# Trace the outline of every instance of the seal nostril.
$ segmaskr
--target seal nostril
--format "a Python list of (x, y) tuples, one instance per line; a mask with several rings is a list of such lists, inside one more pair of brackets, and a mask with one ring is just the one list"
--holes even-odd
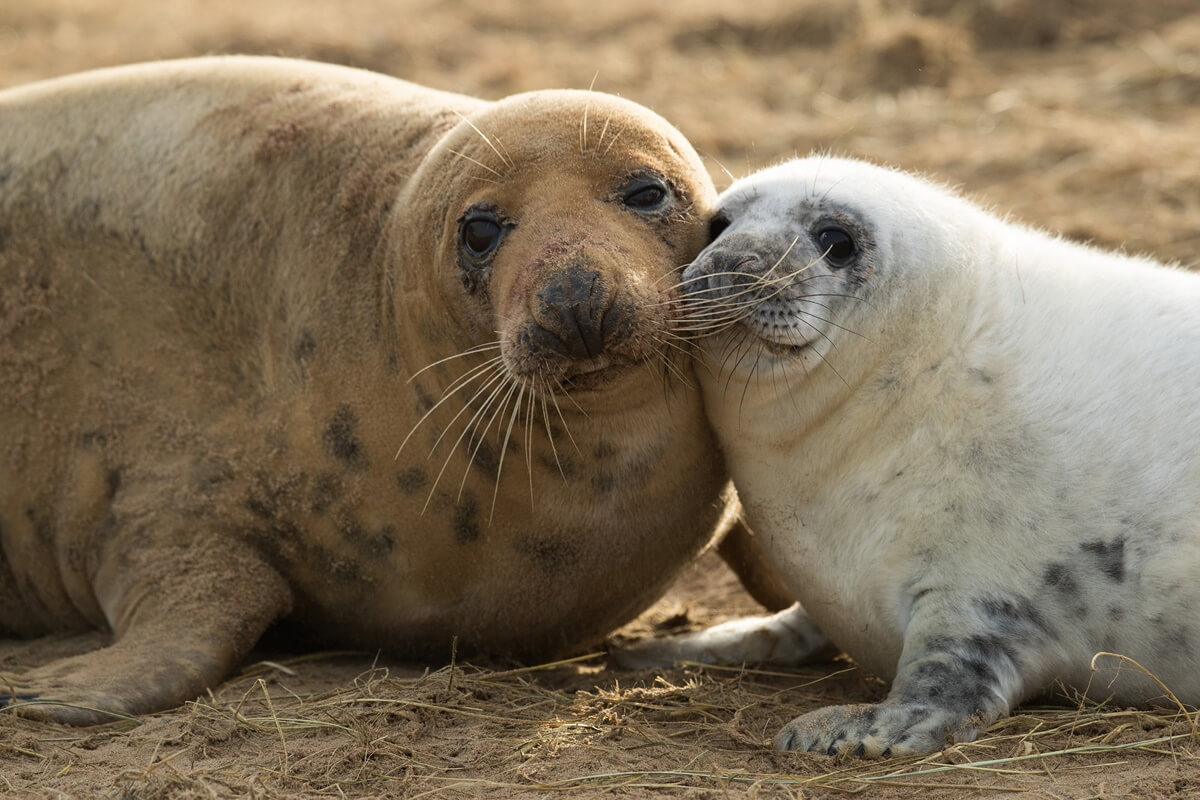
[(611, 345), (625, 338), (629, 331), (634, 315), (634, 311), (631, 305), (615, 302), (604, 312), (601, 322), (600, 330), (603, 341), (607, 345)]
[[(574, 333), (579, 344), (582, 345), (583, 357), (594, 358), (602, 353), (604, 346), (604, 341), (600, 327), (596, 324), (597, 320), (589, 312), (590, 308), (582, 309), (572, 306), (570, 319), (574, 327)], [(580, 314), (581, 309), (584, 314)]]
[(540, 306), (536, 325), (556, 340), (558, 346), (549, 346), (546, 340), (540, 337), (536, 341), (559, 353), (581, 359), (597, 358), (612, 341), (612, 334), (620, 332), (622, 310), (613, 311), (614, 306), (604, 289), (602, 278), (598, 272), (577, 266), (559, 273), (551, 278), (538, 294)]

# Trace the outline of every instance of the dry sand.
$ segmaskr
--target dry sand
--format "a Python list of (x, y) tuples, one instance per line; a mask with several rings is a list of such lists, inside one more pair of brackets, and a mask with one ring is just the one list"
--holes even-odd
[[(597, 86), (649, 105), (679, 125), (705, 155), (718, 184), (778, 160), (817, 149), (866, 157), (939, 176), (1017, 218), (1080, 239), (1194, 265), (1200, 250), (1200, 15), (1194, 0), (764, 0), (741, 9), (717, 0), (672, 3), (474, 0), (452, 3), (371, 0), (323, 4), (307, 0), (5, 0), (0, 5), (0, 86), (124, 62), (226, 52), (284, 54), (362, 66), (442, 88), (492, 98), (532, 88)], [(265, 647), (241, 674), (207, 697), (176, 711), (84, 731), (37, 724), (0, 714), (0, 796), (13, 797), (209, 798), (244, 797), (832, 797), (855, 791), (866, 797), (1182, 798), (1200, 796), (1200, 744), (1186, 719), (1171, 713), (1062, 705), (1028, 707), (993, 727), (980, 742), (952, 747), (929, 758), (860, 762), (770, 752), (766, 745), (778, 726), (800, 712), (832, 701), (879, 699), (886, 687), (844, 661), (799, 671), (677, 669), (658, 674), (609, 670), (602, 656), (538, 670), (499, 664), (422, 670), (365, 654), (303, 654)], [(694, 627), (756, 610), (720, 563), (708, 555), (625, 634)], [(96, 646), (98, 635), (0, 646), (0, 671)]]

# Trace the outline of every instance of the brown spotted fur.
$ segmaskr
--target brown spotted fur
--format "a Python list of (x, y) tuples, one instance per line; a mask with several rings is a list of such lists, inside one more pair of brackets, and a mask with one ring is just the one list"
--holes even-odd
[[(447, 657), (455, 636), (461, 650), (541, 659), (592, 644), (646, 606), (709, 538), (721, 514), (724, 471), (695, 390), (663, 368), (661, 332), (668, 320), (669, 271), (689, 261), (703, 244), (714, 189), (697, 157), (677, 130), (633, 103), (596, 93), (538, 92), (487, 103), (356, 70), (278, 59), (231, 57), (168, 62), (91, 73), (0, 92), (0, 635), (25, 636), (98, 627), (114, 631), (113, 646), (6, 680), (23, 696), (136, 714), (178, 703), (221, 680), (275, 619), (325, 641), (434, 659)], [(409, 380), (420, 368), (501, 335), (511, 369), (570, 377), (572, 364), (540, 362), (515, 340), (546, 280), (583, 261), (601, 272), (605, 291), (632, 304), (635, 328), (603, 372), (584, 376), (551, 416), (554, 452), (540, 410), (530, 433), (517, 421), (492, 508), (499, 443), (494, 431), (469, 468), (463, 442), (432, 491), (467, 392), (437, 409), (395, 459), (399, 444), (445, 388), (481, 358), (452, 359)], [(467, 291), (456, 258), (457, 219), (480, 199), (500, 205), (517, 223), (498, 253), (486, 292)], [(680, 197), (669, 217), (647, 221), (613, 198), (628, 175), (648, 169), (665, 177)], [(28, 705), (24, 713), (78, 723), (105, 716), (65, 705)], [(449, 424), (451, 432), (431, 458), (434, 439)]]

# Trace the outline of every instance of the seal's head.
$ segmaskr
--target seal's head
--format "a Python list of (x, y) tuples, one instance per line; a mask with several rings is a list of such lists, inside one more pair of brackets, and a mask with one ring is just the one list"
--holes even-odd
[(679, 349), (669, 338), (679, 271), (705, 244), (705, 224), (716, 194), (698, 156), (680, 133), (645, 107), (597, 92), (543, 91), (513, 96), (465, 117), (441, 139), (412, 182), (412, 192), (429, 211), (428, 226), (440, 257), (430, 264), (423, 289), (448, 300), (456, 320), (447, 320), (443, 333), (461, 347), (493, 343), (507, 375), (533, 390), (562, 388), (576, 394), (612, 391), (635, 366), (652, 360), (667, 366)]
[(934, 270), (954, 263), (953, 221), (961, 212), (949, 213), (950, 197), (934, 187), (898, 172), (855, 161), (812, 156), (781, 164), (737, 181), (722, 194), (709, 228), (710, 244), (684, 273), (689, 331), (696, 334), (718, 333), (725, 350), (756, 349), (755, 359), (721, 358), (726, 362), (743, 361), (752, 366), (761, 360), (798, 364), (806, 370), (830, 361), (831, 354), (844, 351), (846, 339), (875, 338), (894, 326), (896, 314), (913, 314), (921, 303), (912, 304), (913, 288), (933, 278)]

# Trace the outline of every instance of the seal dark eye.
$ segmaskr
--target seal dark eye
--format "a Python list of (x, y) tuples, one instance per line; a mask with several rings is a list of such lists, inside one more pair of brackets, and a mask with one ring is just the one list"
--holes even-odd
[(838, 269), (849, 266), (855, 259), (858, 253), (858, 247), (850, 233), (838, 226), (828, 226), (817, 231), (814, 238), (828, 265), (833, 268)]
[(642, 179), (635, 181), (628, 186), (621, 198), (624, 205), (634, 210), (642, 212), (653, 212), (662, 209), (668, 202), (670, 198), (670, 193), (667, 187), (657, 179)]
[(462, 244), (469, 254), (475, 258), (482, 258), (488, 255), (498, 246), (503, 234), (503, 228), (497, 221), (484, 217), (476, 217), (464, 220), (461, 230), (461, 236)]
[(718, 214), (711, 219), (709, 225), (709, 242), (710, 244), (718, 238), (731, 224), (730, 220), (722, 214)]

